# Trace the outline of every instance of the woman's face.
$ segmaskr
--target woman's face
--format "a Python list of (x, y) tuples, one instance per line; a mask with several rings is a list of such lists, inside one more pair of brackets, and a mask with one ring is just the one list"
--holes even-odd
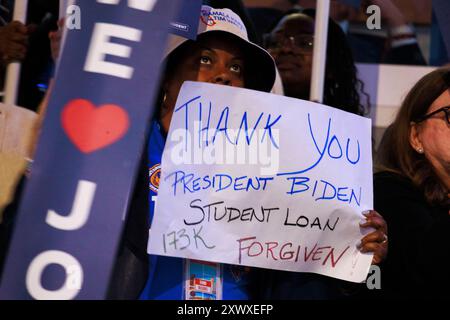
[(272, 32), (266, 46), (268, 50), (274, 58), (282, 79), (285, 92), (287, 96), (295, 97), (305, 99), (309, 99), (310, 84), (312, 65), (313, 35), (314, 35), (314, 20), (309, 16), (302, 14), (293, 14), (282, 19)]
[(216, 35), (207, 34), (192, 44), (183, 52), (171, 74), (167, 75), (166, 79), (163, 86), (166, 96), (163, 105), (163, 109), (161, 121), (164, 131), (168, 132), (169, 127), (173, 111), (180, 88), (184, 81), (196, 81), (227, 85), (237, 87), (244, 87), (244, 54), (239, 46), (230, 38), (220, 34)]
[[(434, 115), (422, 122), (413, 126), (411, 133), (411, 146), (416, 149), (422, 149), (425, 156), (443, 181), (442, 181), (446, 186), (450, 186), (450, 125), (446, 119), (446, 115), (443, 111)], [(426, 113), (429, 114), (443, 107), (450, 105), (450, 89), (446, 89), (432, 104)]]

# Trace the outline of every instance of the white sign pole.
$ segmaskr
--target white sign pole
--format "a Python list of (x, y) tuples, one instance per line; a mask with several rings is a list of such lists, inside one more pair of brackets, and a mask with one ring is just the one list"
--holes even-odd
[[(13, 105), (17, 104), (16, 103), (18, 93), (18, 89), (20, 77), (21, 64), (18, 62), (10, 63), (7, 68), (6, 78), (5, 93), (5, 104)], [(26, 24), (27, 9), (28, 5), (28, 0), (23, 0), (19, 1), (15, 1), (14, 13), (13, 17), (13, 21), (18, 21)]]
[(328, 38), (328, 24), (330, 4), (330, 0), (317, 1), (317, 5), (315, 21), (315, 36), (313, 54), (312, 75), (311, 79), (310, 100), (316, 102), (322, 103), (323, 101), (324, 83), (326, 68), (327, 36)]

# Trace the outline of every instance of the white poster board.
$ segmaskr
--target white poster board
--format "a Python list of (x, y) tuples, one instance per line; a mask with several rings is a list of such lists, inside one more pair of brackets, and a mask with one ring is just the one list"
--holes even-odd
[(178, 97), (163, 155), (160, 186), (149, 239), (149, 253), (224, 263), (292, 271), (317, 273), (354, 282), (365, 281), (373, 255), (360, 253), (356, 246), (366, 232), (359, 227), (363, 211), (373, 208), (371, 136), (371, 120), (315, 103), (251, 90), (194, 82), (185, 82)]

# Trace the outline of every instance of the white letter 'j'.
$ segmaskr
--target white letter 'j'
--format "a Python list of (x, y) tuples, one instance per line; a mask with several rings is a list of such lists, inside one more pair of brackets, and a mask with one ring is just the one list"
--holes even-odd
[(85, 224), (89, 216), (96, 189), (96, 184), (92, 182), (83, 180), (79, 181), (72, 209), (69, 215), (65, 216), (62, 216), (53, 210), (48, 210), (46, 220), (47, 223), (53, 227), (61, 230), (72, 231), (79, 229)]

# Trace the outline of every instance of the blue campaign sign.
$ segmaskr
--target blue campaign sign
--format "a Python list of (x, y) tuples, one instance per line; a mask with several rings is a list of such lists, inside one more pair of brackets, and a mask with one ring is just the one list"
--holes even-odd
[(197, 36), (197, 32), (199, 21), (199, 14), (202, 3), (202, 0), (190, 0), (188, 1), (181, 1), (176, 18), (170, 23), (171, 33), (187, 38), (195, 40)]
[(67, 39), (33, 167), (31, 177), (27, 183), (20, 207), (1, 282), (0, 299), (101, 299), (105, 297), (127, 209), (128, 200), (141, 153), (158, 83), (159, 69), (169, 29), (169, 22), (173, 20), (180, 0), (98, 0), (76, 2), (82, 13), (82, 29), (68, 31)]

